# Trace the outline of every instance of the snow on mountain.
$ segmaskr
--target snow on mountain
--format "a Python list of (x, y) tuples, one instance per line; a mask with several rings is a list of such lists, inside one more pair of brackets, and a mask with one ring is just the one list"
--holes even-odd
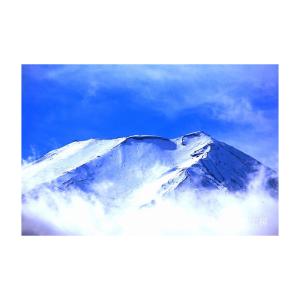
[(93, 139), (79, 142), (74, 142), (56, 150), (50, 152), (40, 159), (24, 166), (23, 169), (23, 191), (25, 193), (40, 184), (50, 182), (58, 178), (64, 174), (85, 164), (92, 160), (93, 160), (107, 152), (115, 146), (125, 140), (125, 138), (118, 138), (120, 139), (108, 140), (97, 140)]
[(201, 193), (209, 190), (218, 191), (238, 192), (247, 190), (251, 181), (262, 168), (264, 169), (264, 186), (275, 198), (277, 193), (277, 174), (253, 158), (238, 150), (222, 142), (215, 140), (204, 132), (198, 131), (173, 139), (154, 136), (139, 135), (109, 140), (92, 139), (87, 141), (75, 142), (50, 152), (40, 159), (23, 167), (22, 183), (23, 193), (23, 203), (38, 194), (40, 189), (47, 188), (56, 191), (78, 190), (84, 193), (92, 193), (106, 207), (113, 207), (122, 206), (121, 202), (126, 200), (128, 205), (141, 208), (154, 206), (159, 199), (170, 198), (178, 199), (182, 194), (192, 191), (201, 198)]
[(86, 189), (95, 182), (108, 181), (118, 183), (118, 188), (132, 191), (144, 182), (157, 181), (165, 190), (168, 185), (175, 189), (183, 185), (189, 185), (195, 188), (213, 188), (233, 190), (238, 190), (246, 188), (250, 175), (258, 169), (261, 163), (238, 150), (214, 139), (202, 132), (196, 132), (171, 140), (155, 136), (133, 136), (109, 140), (99, 140), (95, 139), (79, 142), (75, 142), (50, 152), (40, 159), (23, 167), (23, 194), (42, 184), (49, 184), (63, 188), (70, 186)]

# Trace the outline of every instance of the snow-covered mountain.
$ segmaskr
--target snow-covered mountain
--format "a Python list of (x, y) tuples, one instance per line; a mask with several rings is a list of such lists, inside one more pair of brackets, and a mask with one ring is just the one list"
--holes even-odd
[(108, 140), (92, 139), (84, 141), (77, 141), (50, 152), (38, 160), (23, 166), (22, 184), (23, 194), (23, 203), (37, 196), (41, 189), (66, 192), (72, 190), (93, 194), (107, 208), (120, 206), (122, 199), (129, 199), (130, 204), (140, 208), (154, 206), (159, 199), (170, 198), (178, 199), (182, 193), (193, 192), (201, 198), (202, 191), (215, 190), (234, 192), (245, 191), (255, 176), (263, 169), (263, 186), (275, 198), (277, 194), (278, 181), (276, 172), (264, 166), (258, 161), (246, 154), (222, 142), (216, 140), (200, 130), (174, 139), (169, 139), (157, 136), (140, 135)]

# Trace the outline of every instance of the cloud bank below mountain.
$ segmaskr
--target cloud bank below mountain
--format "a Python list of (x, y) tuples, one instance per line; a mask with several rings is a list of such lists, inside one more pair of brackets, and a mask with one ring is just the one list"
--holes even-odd
[[(246, 190), (239, 192), (229, 192), (225, 190), (202, 190), (201, 193), (185, 190), (179, 196), (172, 196), (162, 197), (158, 195), (146, 206), (138, 207), (132, 204), (143, 199), (134, 199), (134, 194), (118, 199), (111, 208), (103, 204), (107, 201), (101, 197), (102, 191), (111, 189), (111, 184), (107, 182), (101, 186), (94, 188), (99, 192), (84, 192), (76, 188), (66, 191), (56, 189), (42, 188), (33, 197), (27, 197), (23, 204), (22, 213), (22, 235), (140, 235), (278, 235), (278, 201), (265, 187), (264, 177), (260, 171), (250, 182)], [(139, 193), (138, 198), (143, 197), (143, 193)]]

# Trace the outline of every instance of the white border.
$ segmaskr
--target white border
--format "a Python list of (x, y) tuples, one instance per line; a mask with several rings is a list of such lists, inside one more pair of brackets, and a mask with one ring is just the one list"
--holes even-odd
[[(1, 54), (1, 187), (3, 191), (0, 210), (1, 250), (1, 299), (200, 299), (275, 299), (299, 299), (295, 270), (299, 270), (299, 210), (298, 181), (299, 153), (298, 149), (299, 127), (299, 63), (299, 46), (296, 42), (299, 25), (296, 6), (290, 1), (281, 2), (271, 1), (148, 1), (112, 1), (106, 4), (99, 1), (24, 1), (12, 1), (0, 6)], [(20, 237), (20, 186), (19, 181), (21, 109), (20, 104), (21, 87), (20, 68), (21, 63), (272, 63), (280, 64), (280, 237), (123, 238), (59, 237)]]

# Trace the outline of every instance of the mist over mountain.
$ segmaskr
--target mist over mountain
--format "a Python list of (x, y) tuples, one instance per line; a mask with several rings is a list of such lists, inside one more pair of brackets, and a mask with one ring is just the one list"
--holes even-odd
[(232, 234), (278, 234), (277, 214), (278, 180), (277, 173), (250, 156), (218, 140), (203, 132), (199, 131), (172, 139), (156, 136), (138, 135), (108, 140), (94, 139), (83, 141), (77, 141), (50, 152), (38, 160), (22, 165), (22, 233), (38, 235), (57, 234)]

